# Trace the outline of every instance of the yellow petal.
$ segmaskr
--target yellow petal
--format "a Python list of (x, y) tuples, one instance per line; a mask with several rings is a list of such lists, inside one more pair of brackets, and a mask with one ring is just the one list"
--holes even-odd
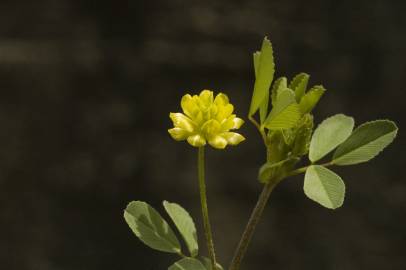
[(238, 129), (244, 124), (244, 120), (240, 118), (236, 117), (234, 118), (233, 119), (233, 124), (234, 124), (232, 128), (233, 129)]
[(218, 135), (213, 137), (209, 140), (209, 144), (215, 148), (219, 149), (223, 149), (225, 148), (227, 144), (227, 140), (223, 137)]
[(193, 119), (194, 122), (199, 126), (200, 126), (204, 123), (204, 119), (202, 111), (199, 110), (196, 114), (194, 118)]
[(233, 145), (237, 145), (241, 142), (245, 140), (245, 138), (241, 135), (239, 133), (231, 132), (226, 132), (220, 135), (226, 140), (228, 144)]
[(168, 131), (172, 138), (178, 141), (181, 141), (186, 139), (190, 134), (190, 133), (183, 129), (175, 127), (176, 128), (169, 129)]
[(200, 99), (201, 104), (204, 108), (208, 108), (213, 102), (213, 92), (208, 90), (204, 90), (200, 93), (199, 97), (199, 101)]
[(170, 113), (169, 117), (170, 117), (173, 122), (174, 126), (185, 130), (189, 132), (193, 132), (195, 128), (194, 129), (194, 124), (192, 120), (183, 114), (181, 113)]
[(234, 119), (236, 118), (235, 115), (232, 115), (222, 121), (221, 124), (221, 129), (223, 132), (228, 131), (233, 128), (235, 124), (234, 123)]
[(224, 106), (224, 112), (225, 116), (223, 117), (229, 117), (232, 113), (234, 109), (233, 105), (232, 104), (228, 104)]
[(201, 135), (197, 134), (195, 135), (189, 136), (187, 139), (188, 143), (195, 147), (200, 147), (205, 145), (206, 143), (206, 141)]
[(199, 96), (197, 95), (193, 95), (192, 98), (195, 103), (198, 104), (199, 100)]
[(217, 106), (213, 104), (210, 108), (210, 118), (212, 118), (216, 115), (218, 111), (218, 107)]
[(216, 118), (217, 120), (221, 122), (225, 119), (229, 117), (232, 113), (234, 109), (233, 105), (231, 104), (227, 104), (224, 106), (219, 106), (218, 108), (218, 112)]
[(187, 94), (182, 97), (181, 104), (183, 113), (170, 113), (169, 117), (173, 120), (174, 128), (168, 130), (169, 134), (176, 140), (183, 140), (187, 139), (188, 143), (196, 147), (204, 146), (208, 142), (214, 147), (220, 149), (224, 148), (229, 144), (235, 145), (246, 139), (238, 133), (229, 132), (230, 130), (240, 128), (244, 122), (241, 118), (237, 118), (235, 114), (233, 114), (234, 108), (229, 102), (227, 95), (220, 93), (213, 97), (213, 92), (209, 90), (202, 90), (199, 95), (193, 95)]
[(212, 119), (203, 124), (202, 128), (202, 132), (203, 132), (206, 138), (210, 138), (216, 136), (220, 132), (221, 128), (221, 126), (219, 122), (215, 120)]
[(183, 111), (187, 116), (192, 117), (193, 117), (198, 109), (198, 107), (195, 101), (192, 97), (191, 95), (187, 94), (183, 96), (181, 100), (181, 106)]
[(215, 97), (214, 102), (215, 104), (220, 106), (224, 106), (229, 103), (229, 99), (228, 99), (227, 95), (223, 94), (224, 93), (220, 93)]

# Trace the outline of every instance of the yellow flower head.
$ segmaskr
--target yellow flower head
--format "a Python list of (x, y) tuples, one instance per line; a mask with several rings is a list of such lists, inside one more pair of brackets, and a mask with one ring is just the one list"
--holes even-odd
[(207, 142), (216, 149), (224, 149), (228, 144), (232, 145), (236, 145), (245, 140), (243, 136), (230, 130), (240, 128), (244, 121), (233, 113), (234, 108), (225, 94), (219, 93), (214, 99), (212, 91), (207, 90), (203, 90), (200, 94), (192, 96), (187, 94), (182, 97), (181, 106), (184, 113), (170, 113), (169, 117), (173, 120), (174, 128), (167, 130), (174, 140), (178, 141), (187, 140), (189, 144), (195, 147), (199, 147), (204, 146)]

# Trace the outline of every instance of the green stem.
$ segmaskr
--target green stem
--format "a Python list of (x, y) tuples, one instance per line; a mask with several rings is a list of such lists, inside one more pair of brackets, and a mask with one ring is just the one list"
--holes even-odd
[(288, 177), (293, 176), (306, 172), (307, 168), (313, 165), (317, 165), (327, 167), (334, 165), (332, 162), (326, 162), (328, 163), (318, 164), (313, 164), (303, 167), (297, 169), (290, 172), (287, 176)]
[[(251, 240), (257, 225), (259, 222), (266, 205), (273, 190), (276, 185), (284, 179), (272, 179), (269, 183), (265, 185), (259, 197), (256, 205), (252, 213), (244, 231), (241, 239), (236, 250), (232, 261), (230, 265), (229, 270), (239, 270), (240, 268), (241, 262), (247, 250), (249, 244)], [(291, 172), (283, 178), (293, 176), (299, 174), (304, 173), (310, 165), (295, 170)], [(267, 148), (267, 161), (271, 161), (273, 158), (271, 150), (268, 146)], [(335, 165), (331, 162), (327, 162), (329, 163), (319, 164), (322, 166), (328, 166)], [(267, 138), (263, 135), (265, 143)], [(252, 121), (256, 122), (253, 118)]]
[(260, 133), (263, 140), (266, 146), (267, 144), (267, 140), (266, 135), (264, 129), (252, 116), (248, 116), (248, 118), (254, 125), (258, 130)]
[[(246, 252), (250, 242), (252, 238), (257, 225), (261, 218), (262, 214), (269, 199), (271, 193), (274, 188), (280, 181), (276, 181), (276, 179), (272, 179), (269, 183), (265, 185), (259, 197), (256, 205), (254, 209), (246, 226), (233, 258), (229, 268), (229, 270), (239, 270), (241, 262)], [(272, 160), (272, 155), (270, 147), (267, 147), (267, 151), (266, 156), (268, 161)], [(266, 136), (263, 140), (266, 142)]]
[(232, 261), (229, 270), (239, 270), (241, 262), (246, 252), (257, 225), (259, 222), (263, 212), (271, 193), (277, 182), (271, 182), (266, 184), (263, 189), (260, 195), (256, 205), (247, 224)]
[(205, 177), (205, 160), (204, 156), (205, 152), (204, 146), (198, 148), (198, 173), (199, 185), (201, 205), (202, 210), (203, 222), (207, 247), (211, 264), (213, 270), (216, 269), (216, 260), (214, 247), (209, 216), (207, 202), (206, 190)]

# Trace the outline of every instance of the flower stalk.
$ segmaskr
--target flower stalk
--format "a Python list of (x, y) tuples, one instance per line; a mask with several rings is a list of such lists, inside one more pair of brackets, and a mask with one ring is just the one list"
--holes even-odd
[(199, 187), (201, 204), (203, 221), (205, 235), (207, 247), (211, 264), (212, 269), (216, 269), (216, 259), (213, 240), (210, 223), (207, 202), (206, 188), (205, 179), (205, 150), (204, 146), (198, 147), (198, 173)]

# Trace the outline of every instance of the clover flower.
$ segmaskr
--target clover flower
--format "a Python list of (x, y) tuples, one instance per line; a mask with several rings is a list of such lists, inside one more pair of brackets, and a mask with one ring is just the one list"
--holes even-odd
[(181, 102), (183, 113), (170, 113), (169, 116), (173, 122), (174, 128), (167, 130), (174, 140), (180, 141), (185, 140), (194, 147), (199, 147), (204, 146), (207, 142), (213, 147), (219, 149), (223, 149), (228, 145), (236, 145), (245, 140), (243, 136), (230, 130), (236, 129), (240, 128), (244, 121), (233, 113), (234, 108), (225, 94), (219, 93), (214, 99), (212, 91), (204, 90), (198, 95), (192, 95), (187, 94), (182, 97)]

